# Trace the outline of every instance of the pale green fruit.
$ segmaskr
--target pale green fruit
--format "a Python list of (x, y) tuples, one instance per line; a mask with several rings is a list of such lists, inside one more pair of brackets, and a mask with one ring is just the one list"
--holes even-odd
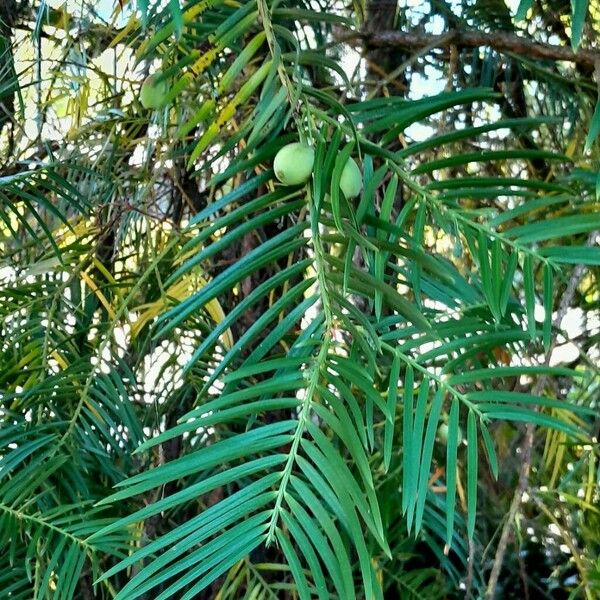
[(340, 180), (340, 187), (344, 195), (347, 199), (357, 197), (362, 189), (362, 174), (356, 162), (351, 158), (349, 158), (343, 169)]
[[(438, 436), (442, 441), (446, 442), (448, 438), (448, 423), (441, 423), (438, 429)], [(457, 441), (460, 445), (463, 439), (463, 436), (461, 428), (459, 426), (458, 431)]]
[(143, 107), (147, 109), (158, 109), (164, 106), (169, 89), (166, 81), (164, 80), (157, 82), (157, 75), (155, 74), (146, 78), (142, 85), (139, 98)]
[(297, 185), (306, 182), (311, 175), (314, 163), (314, 152), (313, 148), (298, 142), (288, 144), (279, 150), (275, 157), (273, 165), (274, 171), (277, 178), (280, 182), (286, 185)]

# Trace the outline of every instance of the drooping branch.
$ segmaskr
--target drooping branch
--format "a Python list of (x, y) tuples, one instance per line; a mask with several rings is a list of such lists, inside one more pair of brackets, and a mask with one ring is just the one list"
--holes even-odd
[(535, 59), (572, 62), (592, 68), (600, 62), (600, 51), (586, 50), (574, 51), (566, 46), (560, 46), (531, 41), (512, 33), (498, 32), (489, 33), (476, 31), (452, 31), (439, 35), (410, 31), (364, 31), (348, 37), (356, 37), (361, 38), (371, 47), (391, 47), (415, 50), (425, 47), (449, 48), (453, 46), (460, 47), (488, 47), (501, 52), (509, 52)]
[[(485, 594), (485, 600), (494, 600), (512, 526), (523, 501), (523, 496), (527, 489), (529, 482), (535, 431), (536, 427), (534, 423), (527, 423), (525, 438), (521, 447), (521, 466), (517, 488), (516, 487), (507, 517), (502, 528)], [(574, 268), (557, 312), (553, 320), (553, 327), (560, 331), (560, 325), (569, 308), (586, 269), (583, 264), (578, 264)], [(532, 395), (537, 396), (542, 392), (548, 380), (548, 375), (543, 375), (536, 383), (532, 390)], [(544, 366), (549, 366), (553, 352), (559, 342), (554, 334), (549, 348), (545, 354)], [(592, 247), (598, 238), (598, 231), (593, 231), (588, 236), (585, 247)]]

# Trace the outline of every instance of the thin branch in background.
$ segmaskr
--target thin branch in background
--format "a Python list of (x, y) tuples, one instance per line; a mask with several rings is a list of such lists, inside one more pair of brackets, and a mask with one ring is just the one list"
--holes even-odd
[(447, 82), (444, 89), (446, 92), (450, 92), (454, 87), (454, 81), (457, 75), (458, 71), (459, 56), (458, 49), (456, 45), (450, 45), (450, 60), (448, 65), (448, 69)]
[[(437, 42), (432, 44), (426, 45), (415, 52), (406, 60), (401, 63), (401, 64), (387, 75), (383, 69), (379, 69), (384, 78), (377, 82), (374, 90), (368, 95), (368, 99), (375, 98), (382, 88), (391, 83), (402, 86), (403, 91), (406, 91), (406, 86), (404, 86), (397, 81), (400, 75), (405, 72), (407, 68), (411, 67), (420, 57), (424, 56), (437, 47)], [(452, 38), (452, 34), (447, 34), (443, 37), (450, 39)], [(368, 62), (371, 67), (373, 62)], [(456, 50), (455, 46), (452, 47)]]
[(465, 600), (469, 600), (472, 598), (472, 594), (474, 571), (475, 547), (474, 541), (471, 538), (469, 541), (469, 552), (467, 564), (467, 574), (465, 584), (466, 589), (465, 594)]
[(42, 138), (44, 115), (43, 105), (42, 78), (42, 40), (41, 36), (37, 36), (35, 41), (36, 63), (36, 70), (35, 68), (36, 78), (35, 86), (36, 92), (36, 120), (37, 128), (36, 139), (38, 147), (38, 153), (41, 153), (43, 148), (43, 142)]
[(523, 590), (524, 596), (524, 600), (530, 600), (529, 584), (524, 560), (519, 548), (518, 547), (517, 552), (519, 566), (519, 571), (522, 583)]
[[(389, 74), (383, 69), (372, 61), (367, 61), (367, 66), (377, 74), (381, 76), (381, 79), (378, 79), (375, 84), (376, 91), (379, 91), (387, 85), (391, 85), (399, 91), (399, 92), (404, 93), (407, 91), (407, 87), (397, 80), (397, 76), (401, 73), (395, 71)], [(375, 97), (375, 92), (374, 91), (369, 97)]]

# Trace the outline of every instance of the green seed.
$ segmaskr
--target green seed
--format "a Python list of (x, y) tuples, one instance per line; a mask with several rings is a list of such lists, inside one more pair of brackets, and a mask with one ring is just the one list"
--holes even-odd
[[(446, 442), (448, 438), (448, 431), (449, 431), (447, 423), (441, 423), (438, 429), (438, 436), (441, 441)], [(463, 439), (463, 434), (461, 429), (459, 426), (458, 431), (457, 441), (459, 445)]]
[(298, 142), (287, 144), (279, 150), (275, 157), (273, 165), (274, 171), (277, 178), (280, 182), (286, 185), (297, 185), (306, 182), (311, 175), (314, 163), (314, 152), (313, 148)]
[(147, 109), (157, 109), (163, 107), (169, 90), (168, 87), (167, 82), (164, 80), (157, 82), (157, 75), (155, 74), (146, 78), (142, 85), (139, 98), (143, 107)]
[(345, 165), (340, 178), (340, 187), (346, 199), (353, 198), (359, 195), (362, 188), (362, 174), (356, 162), (351, 158), (349, 158)]

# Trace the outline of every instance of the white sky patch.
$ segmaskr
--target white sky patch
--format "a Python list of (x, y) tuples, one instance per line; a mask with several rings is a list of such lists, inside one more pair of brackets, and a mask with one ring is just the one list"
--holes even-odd
[(504, 0), (506, 5), (509, 9), (513, 15), (517, 12), (519, 4), (520, 4), (520, 0)]
[(585, 316), (584, 311), (580, 308), (574, 308), (569, 310), (561, 322), (560, 326), (561, 330), (565, 332), (569, 340), (581, 335), (585, 331), (584, 320)]
[(568, 341), (568, 343), (557, 346), (553, 351), (550, 358), (550, 366), (556, 366), (562, 364), (567, 364), (576, 360), (579, 356), (579, 348), (573, 343)]

